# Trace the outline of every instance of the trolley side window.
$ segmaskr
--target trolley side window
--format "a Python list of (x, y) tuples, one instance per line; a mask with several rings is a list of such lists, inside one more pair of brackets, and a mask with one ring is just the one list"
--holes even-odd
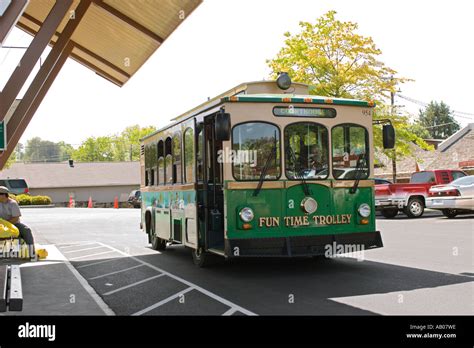
[(197, 182), (203, 182), (204, 180), (204, 165), (203, 161), (204, 145), (203, 147), (204, 143), (203, 126), (197, 128), (196, 151), (196, 167), (197, 171), (196, 176)]
[(172, 153), (171, 155), (172, 149), (172, 141), (171, 137), (168, 137), (165, 142), (165, 184), (170, 186), (173, 182), (172, 167), (173, 163)]
[(184, 133), (184, 177), (185, 183), (194, 183), (194, 132), (192, 128), (187, 128)]
[(173, 158), (173, 183), (178, 183), (178, 184), (182, 183), (182, 169), (181, 154), (181, 135), (178, 131), (173, 137), (173, 152), (172, 150)]
[(301, 180), (301, 178), (310, 179), (326, 179), (328, 176), (328, 165), (329, 161), (328, 154), (328, 131), (324, 126), (311, 122), (299, 122), (287, 126), (284, 131), (285, 143), (285, 172), (288, 179), (294, 179)]
[(145, 147), (145, 186), (149, 186), (154, 185), (155, 181), (155, 173), (157, 165), (157, 147), (156, 143), (153, 143), (146, 146)]
[(342, 124), (332, 128), (332, 134), (331, 138), (332, 144), (332, 173), (335, 179), (353, 180), (358, 178), (365, 179), (369, 177), (369, 168), (368, 161), (369, 155), (368, 132), (364, 127), (352, 124)]
[(164, 143), (161, 139), (158, 143), (158, 159), (157, 180), (157, 185), (163, 185), (165, 184), (165, 180), (164, 176), (165, 172), (164, 163)]
[(270, 123), (258, 122), (250, 122), (237, 125), (233, 128), (232, 135), (232, 161), (233, 175), (236, 180), (244, 181), (259, 180), (262, 172), (266, 166), (265, 180), (275, 180), (279, 178), (281, 174), (280, 153), (280, 131), (278, 127)]

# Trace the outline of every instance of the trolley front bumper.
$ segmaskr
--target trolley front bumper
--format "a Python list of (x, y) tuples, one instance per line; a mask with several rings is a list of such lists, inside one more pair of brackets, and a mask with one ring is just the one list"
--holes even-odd
[(227, 257), (290, 257), (328, 255), (332, 255), (339, 254), (342, 250), (343, 253), (356, 252), (383, 247), (382, 239), (379, 230), (372, 232), (364, 232), (314, 236), (304, 236), (282, 237), (251, 239), (227, 239), (225, 242), (225, 253)]

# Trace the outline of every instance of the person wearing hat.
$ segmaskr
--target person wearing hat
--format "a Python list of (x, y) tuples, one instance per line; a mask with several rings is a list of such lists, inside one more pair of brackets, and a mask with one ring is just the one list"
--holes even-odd
[(30, 249), (34, 247), (34, 239), (30, 228), (26, 225), (20, 222), (20, 218), (21, 214), (19, 206), (17, 202), (9, 197), (9, 189), (4, 186), (0, 186), (0, 218), (8, 221), (16, 226), (19, 230), (20, 235), (23, 240), (30, 246)]

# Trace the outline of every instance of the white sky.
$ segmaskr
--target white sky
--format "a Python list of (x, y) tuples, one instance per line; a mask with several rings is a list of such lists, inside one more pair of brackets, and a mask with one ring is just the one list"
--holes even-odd
[[(331, 1), (299, 0), (205, 0), (180, 27), (179, 27), (125, 86), (120, 88), (106, 81), (73, 60), (68, 60), (23, 136), (21, 143), (34, 136), (53, 141), (63, 140), (72, 144), (78, 144), (87, 137), (114, 134), (133, 124), (163, 126), (171, 119), (212, 97), (243, 82), (267, 78), (270, 72), (264, 60), (274, 57), (284, 43), (283, 33), (287, 31), (294, 33), (299, 30), (298, 22), (302, 20), (313, 22), (327, 10), (337, 10), (339, 19), (358, 22), (360, 34), (372, 37), (382, 52), (381, 61), (398, 71), (399, 75), (416, 80), (402, 87), (402, 94), (421, 101), (442, 100), (454, 110), (473, 113), (474, 47), (472, 43), (474, 2), (467, 0), (424, 1), (402, 0), (397, 1), (343, 0)], [(0, 49), (0, 89), (4, 85), (21, 53)], [(31, 37), (16, 29), (4, 45), (27, 45)], [(401, 99), (397, 99), (398, 104), (406, 105), (409, 111), (416, 113), (419, 107)], [(457, 118), (464, 125), (473, 120)]]

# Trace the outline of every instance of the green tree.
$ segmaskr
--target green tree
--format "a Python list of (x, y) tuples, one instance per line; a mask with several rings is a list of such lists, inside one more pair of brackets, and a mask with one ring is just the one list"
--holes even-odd
[[(337, 20), (335, 11), (330, 11), (318, 18), (315, 24), (300, 22), (301, 31), (297, 34), (285, 33), (286, 39), (284, 45), (275, 58), (266, 61), (272, 71), (272, 77), (275, 78), (279, 72), (287, 72), (295, 82), (301, 82), (313, 86), (311, 94), (335, 97), (355, 98), (375, 101), (377, 105), (373, 114), (374, 119), (391, 119), (397, 134), (396, 151), (386, 151), (389, 157), (411, 155), (410, 142), (414, 142), (424, 148), (429, 148), (428, 144), (411, 131), (407, 115), (401, 115), (391, 107), (387, 105), (391, 93), (395, 93), (399, 85), (409, 80), (408, 79), (394, 76), (398, 73), (378, 59), (382, 52), (376, 46), (371, 37), (362, 36), (356, 32), (358, 25), (352, 22), (344, 22)], [(382, 148), (381, 130), (376, 130), (374, 134), (376, 148)]]
[(72, 158), (73, 152), (75, 151), (72, 145), (68, 144), (63, 141), (61, 141), (57, 143), (57, 144), (60, 150), (60, 157), (59, 155), (60, 161), (66, 161), (71, 158)]
[(18, 160), (22, 160), (26, 162), (58, 162), (67, 160), (73, 150), (72, 146), (62, 141), (57, 143), (50, 141), (41, 139), (40, 137), (35, 137), (28, 140), (25, 147), (22, 152), (23, 146), (19, 144), (16, 151)]
[(15, 163), (17, 160), (17, 153), (14, 151), (13, 151), (8, 159), (5, 164), (3, 168), (3, 169), (7, 169), (11, 167), (13, 163)]
[(108, 136), (104, 136), (100, 137), (89, 137), (82, 143), (78, 149), (73, 152), (72, 157), (75, 161), (88, 162), (93, 162), (114, 161), (114, 152), (113, 141), (112, 137)]
[(59, 146), (55, 143), (51, 141), (41, 139), (40, 137), (35, 137), (28, 140), (25, 147), (25, 151), (23, 160), (27, 162), (54, 162), (59, 161), (60, 151)]
[(123, 161), (130, 160), (135, 161), (139, 160), (140, 156), (140, 139), (156, 131), (155, 126), (141, 127), (138, 125), (134, 125), (126, 128), (116, 137), (117, 146), (120, 150), (117, 155)]
[(449, 107), (442, 100), (441, 102), (431, 101), (425, 109), (419, 111), (419, 118), (418, 125), (426, 129), (429, 134), (429, 137), (436, 139), (446, 139), (460, 129), (459, 123), (455, 120)]
[(72, 158), (77, 161), (87, 162), (96, 161), (137, 161), (140, 157), (140, 139), (156, 130), (154, 126), (144, 127), (137, 125), (126, 127), (121, 133), (109, 136), (94, 137), (90, 137), (85, 140), (77, 150), (70, 151)]

